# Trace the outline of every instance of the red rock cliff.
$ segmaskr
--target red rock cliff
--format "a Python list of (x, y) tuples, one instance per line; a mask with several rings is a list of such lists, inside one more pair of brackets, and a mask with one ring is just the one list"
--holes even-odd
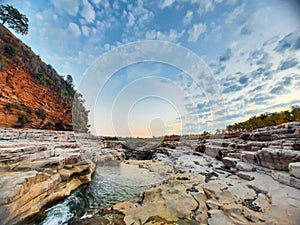
[[(0, 127), (31, 128), (62, 130), (72, 130), (72, 114), (73, 98), (76, 92), (74, 91), (72, 86), (56, 73), (52, 66), (45, 63), (27, 46), (18, 39), (8, 30), (0, 24)], [(87, 114), (83, 113), (85, 121), (87, 119)]]

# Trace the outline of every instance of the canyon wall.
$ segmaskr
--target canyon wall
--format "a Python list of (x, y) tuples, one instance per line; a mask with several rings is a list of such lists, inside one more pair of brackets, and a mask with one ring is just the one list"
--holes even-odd
[(81, 116), (80, 121), (87, 125), (87, 113), (74, 90), (73, 85), (64, 80), (52, 67), (41, 60), (39, 56), (35, 54), (32, 50), (12, 34), (10, 31), (0, 24), (0, 119), (0, 127), (29, 128), (60, 130), (72, 130), (72, 108), (74, 99), (79, 102), (78, 106)]

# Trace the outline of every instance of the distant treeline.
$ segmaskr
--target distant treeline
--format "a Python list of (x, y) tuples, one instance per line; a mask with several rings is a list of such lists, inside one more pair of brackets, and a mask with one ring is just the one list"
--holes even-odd
[(291, 122), (295, 121), (300, 122), (300, 107), (298, 106), (291, 106), (293, 107), (289, 110), (279, 112), (269, 113), (264, 113), (258, 116), (253, 116), (249, 119), (247, 121), (236, 123), (232, 125), (227, 126), (226, 130), (230, 133), (241, 131), (251, 131), (255, 129), (270, 126), (275, 126), (284, 123)]
[[(253, 116), (249, 119), (243, 122), (236, 123), (232, 125), (228, 125), (225, 130), (217, 130), (215, 134), (205, 131), (199, 134), (192, 134), (176, 135), (178, 134), (167, 135), (160, 137), (156, 137), (148, 138), (146, 139), (158, 140), (162, 140), (162, 142), (169, 141), (179, 141), (181, 138), (186, 139), (191, 139), (208, 137), (212, 135), (219, 134), (224, 134), (228, 133), (231, 134), (244, 131), (252, 131), (252, 130), (269, 126), (275, 126), (283, 123), (292, 122), (300, 122), (300, 106), (292, 106), (290, 110), (280, 111), (282, 112), (266, 113), (261, 114), (258, 116)], [(103, 140), (110, 141), (132, 141), (138, 139), (144, 139), (146, 138), (123, 137), (109, 136), (105, 136)]]
[(104, 140), (109, 141), (118, 141), (119, 140), (118, 137), (114, 136), (103, 136)]

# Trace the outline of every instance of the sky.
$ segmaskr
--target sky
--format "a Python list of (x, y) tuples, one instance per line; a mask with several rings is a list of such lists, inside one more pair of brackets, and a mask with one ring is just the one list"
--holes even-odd
[[(272, 0), (268, 1), (254, 0), (156, 0), (152, 1), (132, 0), (111, 1), (107, 0), (52, 0), (46, 1), (0, 0), (0, 4), (11, 4), (29, 17), (29, 35), (16, 35), (48, 64), (52, 65), (60, 75), (72, 74), (75, 86), (87, 100), (86, 106), (90, 111), (90, 122), (92, 132), (99, 135), (138, 136), (142, 137), (169, 134), (195, 133), (225, 128), (226, 125), (245, 120), (253, 115), (289, 109), (294, 105), (300, 105), (300, 3), (295, 0)], [(138, 61), (141, 52), (154, 58)], [(103, 66), (111, 65), (110, 74), (106, 74)], [(137, 44), (151, 39), (158, 43)], [(201, 61), (192, 60), (196, 55)], [(123, 47), (132, 44), (136, 47)]]

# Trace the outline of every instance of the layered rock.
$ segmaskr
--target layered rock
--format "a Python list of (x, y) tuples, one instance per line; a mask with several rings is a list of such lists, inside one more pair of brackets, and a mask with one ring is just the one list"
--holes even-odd
[[(197, 147), (194, 140), (182, 140), (157, 146), (150, 142), (143, 147), (137, 145), (129, 145), (125, 143), (104, 143), (101, 151), (105, 153), (104, 158), (112, 158), (117, 156), (123, 159), (132, 158), (125, 163), (133, 164), (159, 174), (167, 174), (170, 176), (164, 178), (160, 184), (156, 183), (148, 190), (140, 195), (140, 199), (117, 203), (109, 209), (121, 216), (125, 224), (211, 224), (284, 224), (295, 225), (299, 224), (300, 202), (299, 198), (300, 190), (292, 187), (300, 187), (298, 157), (298, 138), (276, 139), (269, 141), (250, 140), (251, 133), (244, 138), (214, 139), (201, 140)], [(95, 217), (83, 220), (81, 224), (87, 224), (97, 220), (104, 224), (111, 224), (101, 213)], [(274, 130), (278, 136), (282, 133), (292, 134), (281, 127), (279, 132), (276, 128), (267, 128)]]
[(90, 181), (95, 168), (95, 160), (101, 152), (100, 146), (103, 140), (91, 136), (79, 134), (75, 136), (73, 132), (33, 130), (0, 129), (0, 221), (1, 224), (12, 224), (23, 220), (34, 215), (44, 209), (51, 204), (69, 195), (73, 191), (81, 185)]
[(293, 176), (297, 178), (300, 178), (300, 162), (295, 162), (297, 163), (290, 163), (288, 167), (289, 169), (289, 173)]
[[(228, 172), (214, 170), (214, 172), (205, 172), (199, 167), (207, 167), (206, 162), (216, 168), (218, 161), (211, 158), (204, 158), (196, 157), (192, 159), (195, 163), (193, 169), (189, 171), (171, 174), (169, 178), (163, 182), (142, 193), (139, 200), (135, 201), (117, 203), (111, 208), (124, 214), (124, 220), (125, 224), (142, 224), (146, 225), (155, 224), (217, 224), (282, 224), (296, 225), (300, 222), (298, 217), (300, 210), (299, 205), (300, 201), (297, 196), (300, 194), (300, 190), (280, 184), (267, 175), (256, 172), (245, 172), (238, 174), (244, 178), (242, 179)], [(134, 161), (129, 163), (140, 164), (142, 168), (147, 168), (152, 171), (161, 171), (161, 164), (159, 164), (147, 161), (141, 162)], [(184, 164), (181, 169), (190, 165)], [(176, 160), (177, 162), (183, 155)]]
[[(54, 70), (52, 66), (45, 63), (31, 49), (23, 43), (0, 23), (0, 119), (0, 127), (31, 128), (65, 130), (72, 130), (72, 114), (73, 100), (77, 99), (72, 85), (67, 82)], [(87, 114), (83, 106), (80, 101), (75, 101), (78, 103), (76, 107), (82, 123), (87, 123)]]
[[(271, 169), (268, 173), (272, 174), (272, 172), (277, 170), (282, 171), (280, 176), (273, 174), (272, 177), (283, 183), (290, 185), (294, 187), (300, 188), (300, 182), (299, 177), (295, 176), (297, 170), (293, 163), (300, 162), (300, 123), (293, 122), (276, 126), (263, 128), (255, 130), (251, 133), (245, 133), (241, 134), (240, 138), (222, 139), (209, 139), (201, 141), (195, 151), (199, 151), (223, 161), (225, 167), (240, 171), (250, 171), (255, 170), (255, 167), (259, 167)], [(265, 172), (267, 171), (263, 169), (259, 169)]]

